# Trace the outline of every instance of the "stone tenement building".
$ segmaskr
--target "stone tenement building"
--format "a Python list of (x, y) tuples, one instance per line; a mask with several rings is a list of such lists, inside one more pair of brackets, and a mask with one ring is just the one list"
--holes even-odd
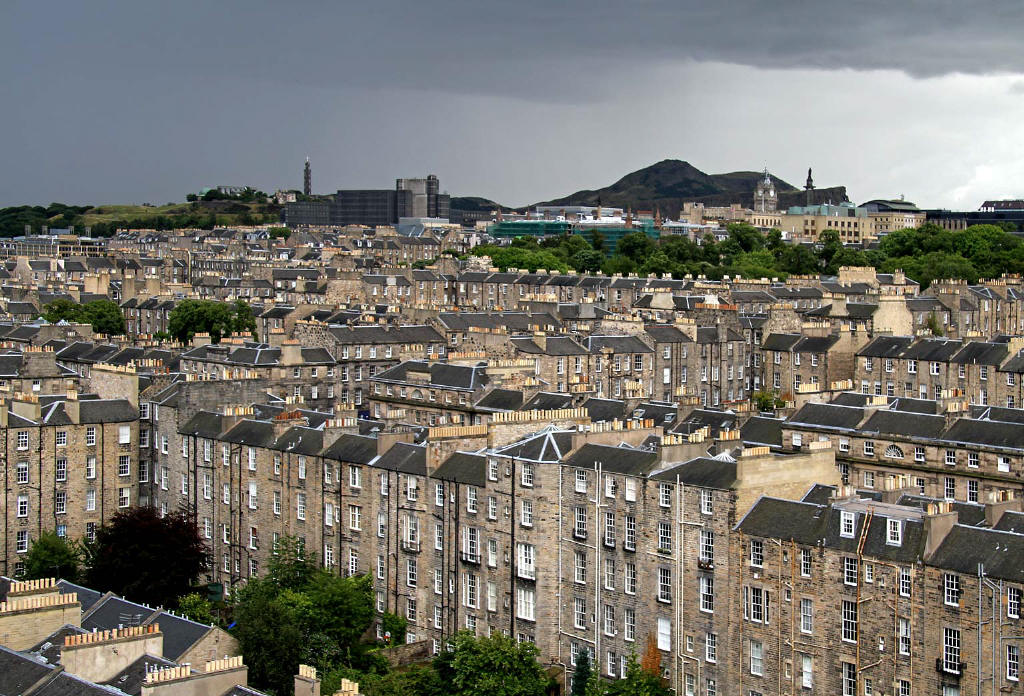
[(137, 501), (140, 481), (148, 481), (148, 471), (139, 465), (139, 408), (126, 399), (102, 399), (70, 391), (66, 395), (52, 396), (17, 393), (0, 402), (0, 425), (5, 435), (3, 470), (4, 493), (0, 509), (4, 523), (3, 550), (0, 574), (14, 576), (20, 574), (21, 560), (33, 541), (47, 530), (71, 538), (92, 538), (98, 526)]
[(962, 401), (952, 400), (947, 403), (909, 399), (891, 399), (848, 393), (837, 396), (831, 403), (808, 402), (782, 424), (781, 451), (795, 451), (819, 441), (829, 441), (836, 449), (836, 457), (843, 480), (866, 490), (882, 490), (887, 487), (913, 487), (921, 494), (944, 500), (960, 500), (977, 503), (990, 498), (1024, 497), (1021, 473), (1024, 466), (1024, 425), (1021, 411), (991, 407), (970, 406)]
[[(423, 269), (395, 266), (436, 252), (393, 231), (297, 231), (287, 244), (266, 243), (264, 230), (125, 234), (108, 264), (17, 258), (0, 271), (0, 362), (7, 433), (4, 573), (17, 575), (19, 555), (46, 528), (84, 537), (125, 504), (192, 513), (214, 556), (208, 579), (230, 592), (264, 571), (281, 537), (296, 537), (335, 573), (371, 575), (377, 612), (396, 612), (409, 619), (409, 638), (437, 650), (459, 629), (532, 640), (568, 687), (579, 653), (589, 651), (603, 676), (620, 677), (628, 656), (652, 638), (671, 686), (685, 696), (839, 693), (859, 696), (1014, 692), (1019, 674), (1016, 629), (1022, 572), (1019, 557), (1024, 361), (1021, 279), (1006, 277), (974, 285), (940, 280), (924, 291), (901, 273), (842, 267), (835, 277), (684, 279), (497, 270), (447, 257)], [(152, 338), (181, 299), (251, 300), (260, 339), (230, 337), (215, 346), (202, 334), (185, 346)], [(121, 303), (131, 339), (94, 336), (89, 326), (36, 322), (38, 310), (56, 297), (86, 302), (103, 296)], [(771, 393), (774, 412), (756, 415), (750, 396), (759, 389)]]
[(856, 352), (855, 379), (863, 393), (890, 396), (916, 397), (922, 399), (963, 398), (972, 404), (1002, 406), (1014, 408), (1024, 405), (1024, 337), (1012, 337), (991, 341), (972, 340), (966, 341), (938, 338), (920, 338), (891, 336), (876, 338)]
[[(257, 420), (249, 413), (195, 415), (176, 451), (189, 484), (157, 494), (194, 505), (219, 560), (212, 577), (230, 587), (263, 568), (279, 535), (296, 535), (340, 573), (370, 573), (378, 611), (398, 612), (409, 620), (410, 640), (432, 640), (435, 650), (458, 629), (502, 633), (538, 643), (543, 660), (566, 665), (568, 680), (578, 653), (589, 649), (603, 674), (620, 677), (627, 657), (652, 636), (672, 686), (702, 694), (791, 693), (796, 688), (822, 693), (863, 694), (896, 687), (898, 693), (931, 693), (995, 677), (1000, 686), (1012, 685), (1016, 663), (1011, 623), (1024, 577), (1013, 558), (1023, 523), (1019, 500), (990, 492), (1006, 502), (940, 502), (899, 486), (907, 480), (882, 478), (872, 491), (841, 488), (834, 456), (845, 443), (799, 442), (800, 451), (779, 457), (766, 447), (743, 447), (737, 431), (661, 436), (651, 424), (597, 424), (580, 410), (500, 415), (487, 425), (428, 429), (421, 444), (413, 432), (359, 436), (353, 423), (327, 421), (310, 428), (310, 415)], [(1008, 601), (995, 640), (990, 629), (992, 592)], [(984, 563), (982, 614), (977, 617), (977, 562)], [(974, 660), (980, 629), (985, 662)]]
[[(739, 523), (731, 539), (731, 552), (738, 562), (732, 616), (737, 625), (731, 632), (727, 663), (734, 666), (727, 693), (823, 693), (850, 696), (875, 692), (899, 694), (1015, 692), (1019, 684), (1021, 639), (1019, 625), (1022, 574), (1018, 557), (1022, 549), (1020, 530), (1020, 501), (984, 504), (925, 503), (898, 490), (866, 496), (846, 488), (837, 492), (819, 487), (799, 502), (763, 497)], [(707, 636), (697, 636), (697, 653), (707, 659)]]

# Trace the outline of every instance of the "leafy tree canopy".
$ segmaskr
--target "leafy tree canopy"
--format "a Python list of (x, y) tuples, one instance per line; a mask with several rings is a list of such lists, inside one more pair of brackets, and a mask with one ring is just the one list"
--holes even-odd
[(231, 304), (207, 300), (186, 299), (179, 302), (171, 312), (168, 321), (168, 333), (178, 341), (188, 342), (198, 333), (209, 333), (212, 343), (218, 343), (223, 336), (233, 333), (254, 333), (256, 329), (256, 322), (248, 303), (240, 299)]
[(212, 624), (216, 621), (213, 612), (213, 605), (204, 594), (197, 592), (192, 592), (179, 598), (177, 603), (179, 613), (194, 621), (205, 624)]
[(526, 642), (519, 643), (511, 638), (496, 634), (489, 637), (476, 637), (469, 633), (463, 632), (455, 636), (452, 663), (454, 692), (460, 696), (544, 696), (549, 680), (537, 659), (537, 648), (532, 643)]
[(233, 608), (236, 635), (249, 668), (251, 683), (277, 694), (289, 693), (298, 664), (311, 664), (326, 674), (339, 669), (354, 669), (377, 673), (386, 669), (361, 639), (373, 620), (374, 612), (371, 581), (367, 576), (339, 577), (320, 567), (314, 554), (307, 554), (301, 543), (292, 537), (278, 541), (277, 552), (265, 577), (251, 580), (235, 594)]
[(52, 323), (58, 322), (63, 320), (68, 322), (89, 324), (95, 332), (110, 335), (121, 335), (125, 333), (125, 320), (117, 304), (109, 300), (102, 299), (89, 302), (84, 305), (62, 298), (53, 301), (44, 306), (43, 318)]
[(183, 511), (162, 516), (154, 507), (136, 507), (117, 512), (109, 522), (97, 530), (95, 541), (86, 547), (89, 561), (85, 579), (87, 585), (101, 591), (113, 591), (130, 599), (156, 606), (174, 607), (178, 598), (192, 590), (209, 564), (209, 551), (195, 523)]
[(841, 266), (870, 266), (884, 272), (900, 269), (925, 288), (936, 279), (953, 278), (975, 282), (980, 278), (998, 277), (1004, 273), (1024, 273), (1024, 243), (1005, 226), (977, 225), (955, 233), (930, 224), (894, 232), (883, 238), (878, 249), (868, 249), (843, 245), (838, 231), (830, 229), (822, 231), (816, 244), (792, 244), (783, 241), (779, 229), (763, 233), (747, 223), (729, 223), (726, 238), (719, 240), (709, 234), (698, 243), (682, 236), (666, 235), (655, 241), (638, 229), (620, 239), (616, 254), (606, 257), (604, 237), (597, 229), (545, 239), (517, 238), (508, 246), (489, 245), (475, 248), (473, 254), (490, 256), (499, 268), (553, 269), (592, 272), (599, 269), (606, 274), (651, 273), (676, 277), (703, 275), (716, 280), (727, 274), (753, 278), (819, 274), (836, 275)]
[(46, 531), (33, 541), (24, 559), (25, 569), (24, 579), (38, 579), (51, 577), (62, 578), (76, 583), (80, 580), (83, 549), (79, 543), (57, 535), (55, 531)]

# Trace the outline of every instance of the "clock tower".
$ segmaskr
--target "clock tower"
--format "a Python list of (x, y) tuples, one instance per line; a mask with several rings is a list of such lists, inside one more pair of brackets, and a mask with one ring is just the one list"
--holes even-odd
[(754, 193), (754, 211), (763, 213), (768, 212), (773, 212), (777, 210), (777, 192), (766, 167), (764, 171), (764, 178), (758, 183)]

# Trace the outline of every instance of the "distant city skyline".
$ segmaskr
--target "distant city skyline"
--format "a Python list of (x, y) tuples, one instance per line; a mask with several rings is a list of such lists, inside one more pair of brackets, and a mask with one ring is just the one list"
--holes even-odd
[(799, 187), (810, 165), (819, 187), (845, 185), (853, 202), (904, 195), (922, 207), (976, 209), (986, 199), (1024, 197), (1024, 126), (1016, 116), (1024, 105), (1024, 52), (1014, 32), (1024, 24), (1024, 6), (1006, 1), (955, 5), (866, 3), (851, 13), (848, 3), (780, 3), (768, 9), (746, 2), (561, 3), (556, 7), (534, 2), (490, 6), (443, 0), (429, 6), (391, 0), (368, 6), (300, 7), (254, 2), (241, 9), (187, 2), (149, 8), (115, 0), (91, 4), (14, 2), (0, 28), (0, 58), (8, 67), (0, 128), (5, 135), (4, 167), (0, 170), (0, 204), (169, 203), (203, 187), (222, 184), (302, 190), (302, 163), (311, 156), (314, 193), (392, 186), (395, 177), (437, 174), (452, 196), (483, 196), (514, 207), (610, 184), (627, 173), (666, 158), (683, 159), (709, 174), (763, 168)]

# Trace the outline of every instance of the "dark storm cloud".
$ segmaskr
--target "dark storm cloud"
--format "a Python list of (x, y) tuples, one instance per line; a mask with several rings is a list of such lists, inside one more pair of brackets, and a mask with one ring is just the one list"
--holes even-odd
[[(221, 77), (226, 75), (319, 86), (399, 87), (494, 93), (522, 90), (531, 98), (558, 100), (560, 94), (586, 93), (603, 80), (646, 69), (655, 64), (685, 61), (715, 61), (770, 68), (896, 69), (918, 77), (951, 73), (1024, 72), (1024, 45), (1018, 35), (1024, 24), (1024, 3), (1014, 0), (972, 2), (871, 0), (862, 2), (641, 0), (621, 2), (583, 0), (498, 2), (385, 0), (374, 2), (266, 3), (262, 2), (73, 3), (57, 12), (47, 3), (24, 4), (15, 9), (12, 40), (37, 62), (117, 74), (151, 70), (158, 82), (161, 74)], [(18, 31), (18, 18), (41, 33)]]
[[(410, 0), (288, 2), (128, 1), (53, 2), (9, 0), (0, 23), (0, 133), (4, 133), (0, 205), (28, 202), (166, 202), (204, 186), (241, 183), (269, 189), (299, 185), (302, 159), (314, 156), (314, 187), (323, 193), (342, 186), (389, 186), (396, 177), (437, 172), (452, 193), (485, 195), (519, 204), (602, 185), (665, 156), (687, 159), (707, 171), (791, 165), (797, 176), (809, 160), (837, 162), (833, 181), (873, 187), (880, 173), (903, 172), (912, 184), (934, 178), (925, 189), (944, 199), (967, 178), (986, 186), (993, 153), (1008, 159), (1016, 144), (1015, 104), (1000, 103), (983, 78), (971, 77), (953, 89), (977, 88), (970, 99), (949, 100), (949, 84), (922, 79), (951, 74), (1013, 73), (997, 91), (1008, 100), (1022, 90), (1012, 81), (1024, 73), (1024, 2), (868, 1), (864, 2), (633, 0), (629, 2)], [(912, 168), (923, 154), (941, 148), (965, 171), (933, 166), (919, 173)], [(895, 170), (888, 159), (895, 142), (906, 151)], [(840, 159), (832, 150), (866, 142)], [(774, 137), (759, 137), (769, 119)], [(902, 192), (902, 180), (885, 184)]]

